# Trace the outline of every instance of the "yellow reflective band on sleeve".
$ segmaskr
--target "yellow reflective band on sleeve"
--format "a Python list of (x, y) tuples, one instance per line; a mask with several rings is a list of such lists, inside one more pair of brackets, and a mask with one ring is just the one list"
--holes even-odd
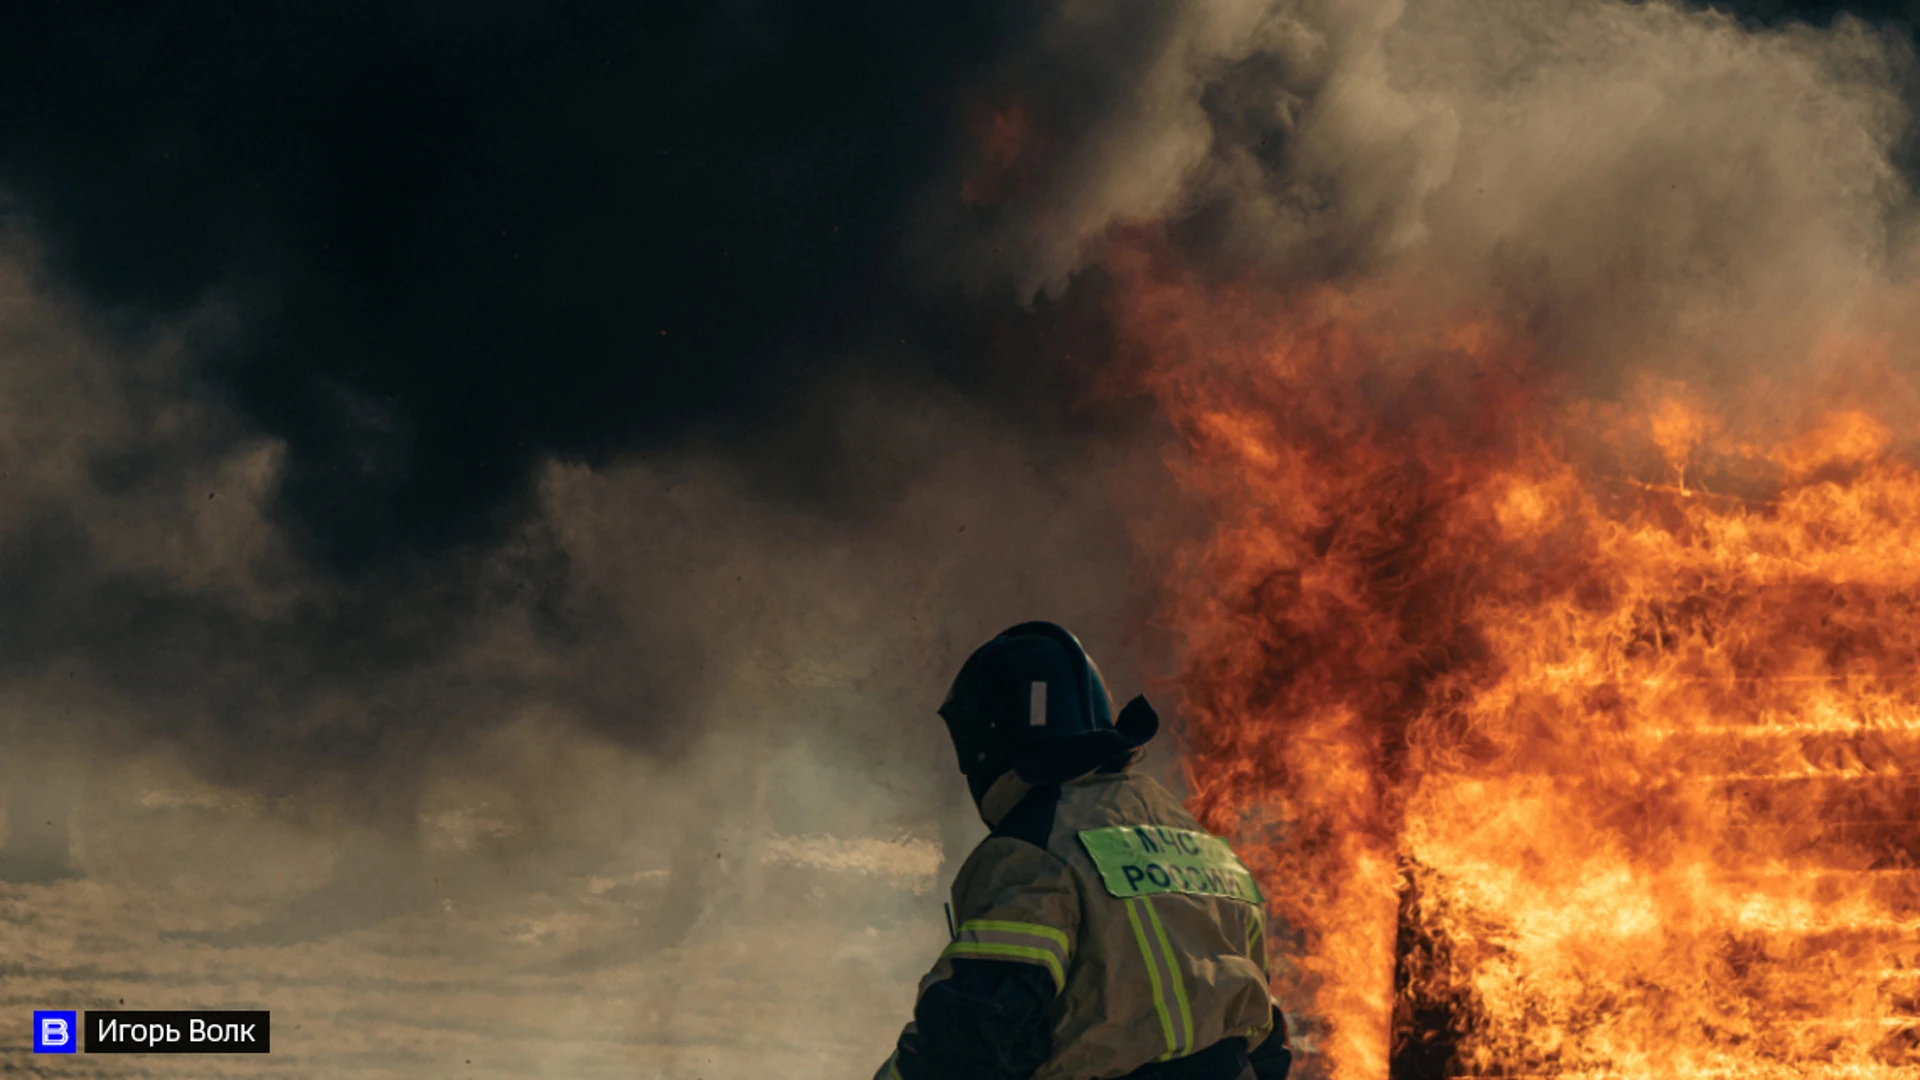
[(1137, 898), (1131, 898), (1124, 901), (1128, 918), (1148, 973), (1155, 1008), (1160, 1021), (1167, 1049), (1161, 1060), (1168, 1060), (1176, 1054), (1177, 1047), (1174, 1028), (1159, 972), (1160, 962), (1149, 943), (1142, 923), (1137, 912), (1137, 906), (1146, 902)]
[(1194, 1029), (1192, 1013), (1180, 971), (1179, 958), (1172, 946), (1151, 902), (1142, 900), (1167, 962), (1171, 985), (1182, 1023), (1183, 1039), (1182, 1052), (1194, 1051)]
[(888, 1059), (886, 1071), (888, 1080), (904, 1080), (897, 1063), (898, 1057), (898, 1051)]
[(1005, 959), (1038, 964), (1047, 968), (1055, 981), (1057, 991), (1064, 988), (1064, 973), (1056, 956), (1048, 950), (1027, 946), (986, 942), (954, 942), (943, 951), (942, 956), (950, 958)]
[(969, 930), (992, 931), (1030, 935), (1047, 939), (1057, 945), (1063, 954), (1070, 952), (1070, 944), (1064, 932), (1047, 925), (1003, 920), (973, 919), (962, 924), (960, 931), (963, 935)]
[(943, 957), (963, 957), (1013, 960), (1046, 966), (1053, 977), (1057, 991), (1064, 989), (1066, 969), (1071, 959), (1070, 943), (1064, 931), (1043, 924), (991, 919), (976, 919), (963, 922), (953, 942), (942, 953)]

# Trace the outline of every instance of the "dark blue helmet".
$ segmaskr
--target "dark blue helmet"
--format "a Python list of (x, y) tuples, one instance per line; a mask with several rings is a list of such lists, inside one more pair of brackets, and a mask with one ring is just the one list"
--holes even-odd
[(950, 732), (962, 770), (977, 801), (996, 778), (1010, 770), (1035, 786), (1059, 783), (1101, 767), (1123, 761), (1157, 732), (1158, 718), (1142, 696), (1132, 700), (1115, 721), (1108, 691), (1098, 670), (1074, 636), (1053, 622), (1030, 622), (1011, 627), (975, 651), (964, 664), (939, 711)]

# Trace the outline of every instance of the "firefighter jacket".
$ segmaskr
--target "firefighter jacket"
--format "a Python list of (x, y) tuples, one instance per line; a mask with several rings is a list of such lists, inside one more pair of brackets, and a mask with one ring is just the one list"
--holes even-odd
[(1124, 767), (1029, 791), (970, 855), (952, 887), (956, 935), (921, 984), (914, 1019), (875, 1080), (1103, 1080), (1131, 1075), (1236, 1079), (1264, 1060), (1259, 1077), (1284, 1075), (1288, 1055), (1284, 1024), (1269, 995), (1263, 910), (1257, 885), (1224, 842), (1205, 833), (1168, 790), (1151, 778)]

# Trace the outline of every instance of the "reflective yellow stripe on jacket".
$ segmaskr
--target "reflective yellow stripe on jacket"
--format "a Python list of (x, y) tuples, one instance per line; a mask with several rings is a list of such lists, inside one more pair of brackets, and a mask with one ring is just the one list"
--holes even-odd
[(943, 957), (1008, 960), (1044, 965), (1052, 976), (1057, 991), (1065, 986), (1065, 972), (1071, 957), (1071, 943), (1062, 931), (1042, 924), (992, 919), (972, 919), (962, 924), (954, 940), (943, 952)]
[(1195, 1051), (1193, 1016), (1179, 964), (1179, 959), (1149, 898), (1135, 897), (1124, 901), (1128, 918), (1147, 969), (1155, 1006), (1166, 1042), (1166, 1052), (1159, 1060), (1169, 1060)]

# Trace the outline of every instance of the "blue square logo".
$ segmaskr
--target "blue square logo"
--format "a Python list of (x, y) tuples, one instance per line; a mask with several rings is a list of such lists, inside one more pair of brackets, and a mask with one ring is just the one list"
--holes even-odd
[(35, 1010), (33, 1014), (33, 1052), (38, 1054), (76, 1053), (79, 1035), (76, 1011), (47, 1011)]

